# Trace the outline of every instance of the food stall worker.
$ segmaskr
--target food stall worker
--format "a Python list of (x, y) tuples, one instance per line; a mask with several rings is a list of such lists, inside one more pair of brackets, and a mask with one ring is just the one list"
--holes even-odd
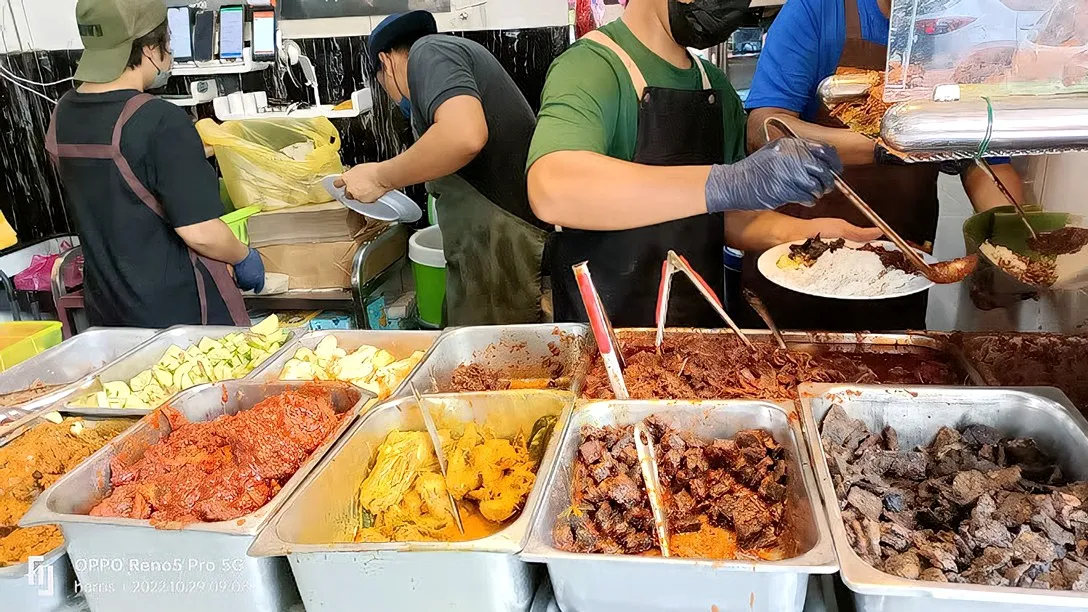
[[(206, 160), (201, 139), (185, 111), (144, 91), (164, 86), (171, 69), (166, 10), (162, 0), (78, 0), (75, 15), (85, 49), (74, 77), (80, 85), (61, 99), (49, 125), (46, 146), (56, 166), (67, 197), (68, 209), (75, 219), (84, 257), (84, 301), (90, 325), (162, 328), (177, 324), (250, 325), (239, 288), (260, 290), (264, 282), (264, 268), (259, 255), (239, 241), (219, 216), (224, 213), (216, 173)], [(227, 264), (235, 266), (232, 280)]]
[(446, 316), (448, 325), (533, 323), (542, 320), (541, 289), (541, 258), (546, 234), (545, 226), (532, 214), (527, 198), (523, 170), (535, 119), (531, 108), (501, 64), (481, 44), (459, 37), (438, 34), (434, 17), (424, 10), (389, 16), (374, 29), (367, 44), (371, 74), (410, 120), (417, 141), (400, 155), (386, 161), (359, 165), (344, 174), (341, 180), (351, 198), (371, 203), (389, 191), (424, 182), (436, 199), (446, 261)]
[[(885, 71), (891, 0), (792, 0), (784, 6), (768, 32), (746, 104), (749, 109), (748, 132), (749, 149), (761, 146), (764, 141), (763, 122), (772, 115), (784, 119), (801, 137), (834, 145), (846, 165), (845, 180), (903, 237), (920, 245), (934, 241), (938, 219), (937, 164), (899, 164), (871, 139), (847, 129), (827, 112), (816, 92), (819, 83), (841, 67)], [(756, 269), (757, 252), (745, 258), (745, 284), (762, 295), (778, 325), (789, 328), (849, 331), (924, 329), (928, 294), (920, 293), (903, 299), (873, 301), (834, 301), (802, 295), (771, 284)], [(995, 185), (973, 164), (961, 167), (961, 180), (977, 211), (1007, 204)], [(784, 212), (801, 217), (834, 216), (868, 227), (870, 223), (837, 191), (820, 200), (814, 208), (791, 207)], [(994, 169), (1016, 198), (1022, 198), (1022, 180), (1006, 159)]]
[[(720, 69), (689, 54), (685, 47), (708, 48), (728, 38), (747, 6), (747, 1), (630, 0), (622, 18), (586, 35), (556, 60), (549, 71), (528, 162), (527, 179), (532, 208), (542, 220), (562, 228), (551, 235), (548, 250), (556, 321), (585, 320), (585, 313), (570, 266), (588, 260), (593, 280), (613, 324), (624, 327), (653, 325), (662, 264), (669, 249), (682, 254), (720, 296), (723, 289), (722, 247), (725, 239), (722, 213), (749, 209), (734, 236), (741, 240), (796, 239), (821, 231), (830, 236), (857, 230), (844, 223), (801, 222), (767, 210), (789, 202), (812, 202), (832, 186), (831, 168), (840, 166), (833, 149), (790, 139), (778, 140), (744, 160), (744, 112), (736, 93)], [(719, 326), (723, 324), (687, 280), (673, 284), (668, 321), (670, 325)]]

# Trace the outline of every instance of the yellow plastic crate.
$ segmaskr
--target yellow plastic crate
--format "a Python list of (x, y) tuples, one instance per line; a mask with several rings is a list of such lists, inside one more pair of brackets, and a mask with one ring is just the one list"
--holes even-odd
[(0, 323), (0, 371), (5, 370), (61, 343), (62, 339), (62, 323), (53, 321), (28, 321), (26, 322), (8, 322)]

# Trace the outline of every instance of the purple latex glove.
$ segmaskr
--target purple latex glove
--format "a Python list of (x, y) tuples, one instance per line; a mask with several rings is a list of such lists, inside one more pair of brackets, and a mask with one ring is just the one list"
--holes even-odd
[(774, 209), (789, 203), (798, 203), (811, 207), (818, 198), (830, 192), (834, 186), (832, 171), (842, 172), (842, 162), (832, 146), (810, 143), (802, 139), (782, 138), (769, 143), (748, 157), (733, 164), (713, 166), (705, 187), (708, 213), (729, 211)]

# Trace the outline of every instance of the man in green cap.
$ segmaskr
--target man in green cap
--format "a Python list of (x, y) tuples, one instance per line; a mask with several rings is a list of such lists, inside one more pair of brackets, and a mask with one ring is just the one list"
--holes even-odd
[[(77, 24), (85, 50), (74, 77), (79, 86), (64, 96), (55, 111), (47, 135), (47, 147), (66, 191), (68, 208), (76, 222), (84, 256), (84, 294), (88, 319), (92, 325), (164, 328), (177, 324), (250, 324), (239, 288), (260, 290), (264, 283), (264, 267), (259, 255), (239, 241), (219, 217), (223, 212), (216, 173), (206, 160), (201, 140), (185, 111), (144, 91), (165, 86), (171, 69), (166, 8), (162, 0), (78, 0), (76, 7)], [(226, 264), (233, 264), (233, 280)]]

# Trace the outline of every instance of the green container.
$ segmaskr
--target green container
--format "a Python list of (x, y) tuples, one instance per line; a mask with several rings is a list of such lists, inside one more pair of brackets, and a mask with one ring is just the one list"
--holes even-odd
[(249, 217), (261, 212), (260, 206), (251, 206), (245, 208), (239, 209), (220, 217), (228, 226), (237, 238), (244, 244), (248, 245), (249, 241), (247, 223)]
[(446, 273), (441, 230), (438, 226), (431, 226), (412, 235), (409, 241), (409, 257), (416, 286), (416, 300), (420, 319), (425, 324), (439, 328), (444, 324), (443, 317), (445, 293), (445, 279)]

